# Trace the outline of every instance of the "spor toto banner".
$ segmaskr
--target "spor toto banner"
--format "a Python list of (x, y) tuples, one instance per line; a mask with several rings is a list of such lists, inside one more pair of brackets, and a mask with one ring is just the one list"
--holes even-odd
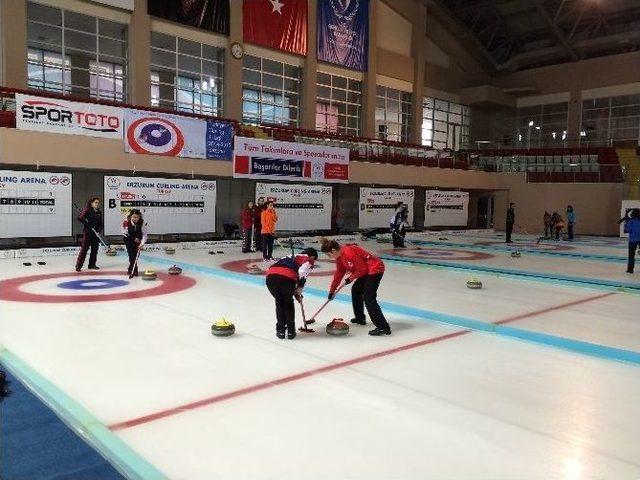
[(278, 219), (276, 226), (276, 232), (285, 231), (327, 230), (331, 228), (332, 190), (331, 186), (322, 186), (290, 184), (276, 184), (256, 183), (256, 203), (261, 197), (266, 201), (274, 201)]
[(68, 173), (40, 172), (0, 170), (0, 238), (31, 237), (49, 237), (72, 236), (72, 176)]
[(181, 233), (204, 233), (215, 232), (216, 181), (113, 176), (104, 176), (104, 204), (105, 234), (110, 235), (121, 235), (121, 226), (129, 211), (135, 208), (142, 212), (149, 233), (156, 234)]
[(363, 71), (367, 70), (369, 0), (319, 0), (317, 11), (317, 52), (318, 60), (343, 66), (347, 68)]
[(175, 115), (148, 111), (125, 109), (125, 135), (124, 140), (126, 152), (133, 153), (179, 157), (206, 158), (207, 122), (203, 120)]
[(234, 164), (234, 178), (249, 178), (333, 183), (348, 183), (349, 163), (349, 150), (345, 148), (330, 147), (298, 143), (263, 140), (241, 137), (235, 137)]
[(466, 226), (468, 222), (468, 213), (469, 193), (460, 191), (426, 190), (425, 217), (425, 221), (424, 226)]
[(20, 94), (16, 94), (16, 129), (57, 133), (81, 135), (106, 138), (121, 138), (123, 133), (123, 109), (120, 108), (88, 103), (74, 102), (64, 100)]
[(359, 228), (363, 229), (370, 228), (374, 228), (389, 227), (398, 202), (402, 202), (408, 206), (408, 221), (411, 226), (414, 222), (414, 198), (415, 194), (413, 189), (396, 189), (376, 188), (360, 187)]

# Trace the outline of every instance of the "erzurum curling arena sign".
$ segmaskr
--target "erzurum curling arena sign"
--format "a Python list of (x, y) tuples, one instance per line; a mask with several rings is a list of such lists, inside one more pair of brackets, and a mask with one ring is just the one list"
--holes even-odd
[(208, 180), (192, 180), (113, 176), (104, 176), (105, 218), (105, 234), (110, 235), (121, 235), (121, 225), (131, 209), (137, 209), (141, 211), (149, 233), (154, 234), (183, 233), (204, 233), (215, 232), (216, 182)]

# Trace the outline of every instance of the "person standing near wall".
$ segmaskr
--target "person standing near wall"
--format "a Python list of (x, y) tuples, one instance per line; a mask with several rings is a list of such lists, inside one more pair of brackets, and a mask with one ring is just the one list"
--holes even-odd
[(545, 211), (543, 218), (544, 230), (544, 238), (549, 238), (551, 235), (551, 216), (548, 211)]
[(263, 260), (272, 260), (273, 248), (275, 238), (276, 226), (278, 219), (277, 214), (275, 210), (273, 201), (266, 202), (266, 207), (261, 214), (261, 229), (263, 246), (262, 244)]
[(390, 222), (390, 227), (392, 238), (394, 248), (405, 248), (404, 238), (406, 234), (405, 229), (405, 224), (407, 216), (405, 213), (405, 208), (402, 202), (398, 202), (395, 209), (394, 214)]
[(99, 240), (93, 230), (98, 233), (102, 231), (103, 227), (103, 222), (102, 213), (99, 208), (100, 206), (100, 200), (96, 197), (92, 197), (88, 201), (86, 206), (77, 219), (83, 223), (83, 235), (80, 249), (75, 268), (76, 272), (80, 272), (84, 264), (88, 250), (90, 250), (88, 269), (93, 270), (98, 270), (99, 268), (96, 264), (99, 244)]
[(576, 219), (576, 215), (572, 206), (568, 204), (566, 211), (567, 218), (568, 240), (571, 241), (574, 239), (574, 226)]
[(254, 231), (255, 247), (256, 251), (262, 251), (262, 232), (261, 215), (263, 210), (265, 209), (264, 198), (260, 197), (258, 199), (254, 209)]
[(243, 210), (241, 215), (242, 235), (242, 253), (250, 253), (251, 251), (252, 232), (254, 224), (255, 214), (255, 209), (253, 201), (249, 201), (247, 205)]
[(624, 218), (624, 232), (629, 235), (628, 250), (628, 264), (626, 273), (634, 274), (635, 260), (635, 255), (637, 250), (640, 245), (640, 209), (635, 208)]
[(510, 202), (506, 215), (506, 243), (513, 243), (511, 239), (513, 228), (515, 221), (515, 212), (514, 208), (515, 204)]

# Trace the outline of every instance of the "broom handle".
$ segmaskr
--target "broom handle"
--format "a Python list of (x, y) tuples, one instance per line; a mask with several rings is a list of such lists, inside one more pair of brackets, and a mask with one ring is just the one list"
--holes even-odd
[[(331, 301), (329, 298), (318, 310), (310, 319), (311, 320), (315, 320), (315, 318)], [(340, 290), (347, 284), (342, 283), (335, 292), (334, 294), (336, 294), (340, 292)]]

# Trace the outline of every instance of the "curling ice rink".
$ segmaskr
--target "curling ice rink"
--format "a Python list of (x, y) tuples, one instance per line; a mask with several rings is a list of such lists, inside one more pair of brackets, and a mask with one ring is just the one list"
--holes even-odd
[[(29, 386), (44, 395), (62, 418), (82, 427), (106, 456), (150, 478), (207, 479), (640, 479), (640, 274), (625, 275), (626, 242), (615, 238), (578, 237), (574, 243), (546, 241), (537, 246), (533, 237), (516, 236), (516, 243), (508, 248), (497, 234), (439, 234), (414, 237), (416, 248), (393, 252), (390, 244), (367, 241), (361, 246), (381, 253), (388, 267), (378, 295), (394, 333), (389, 337), (369, 338), (366, 327), (352, 325), (349, 337), (327, 337), (323, 326), (334, 318), (352, 318), (348, 287), (320, 315), (313, 335), (300, 334), (294, 341), (276, 339), (273, 301), (259, 275), (245, 274), (251, 256), (230, 252), (209, 256), (206, 250), (178, 250), (177, 254), (145, 253), (142, 266), (163, 272), (175, 262), (185, 270), (180, 278), (161, 275), (156, 282), (126, 279), (124, 255), (99, 257), (100, 275), (72, 272), (72, 257), (46, 257), (46, 265), (22, 266), (23, 259), (0, 260), (0, 343), (4, 360), (30, 374)], [(325, 301), (332, 265), (325, 257), (309, 281), (304, 298), (308, 316)], [(236, 335), (217, 339), (210, 334), (211, 323), (223, 317), (236, 325)], [(466, 289), (466, 280), (475, 277), (484, 282), (481, 290)], [(512, 249), (520, 250), (522, 258), (511, 258)]]

